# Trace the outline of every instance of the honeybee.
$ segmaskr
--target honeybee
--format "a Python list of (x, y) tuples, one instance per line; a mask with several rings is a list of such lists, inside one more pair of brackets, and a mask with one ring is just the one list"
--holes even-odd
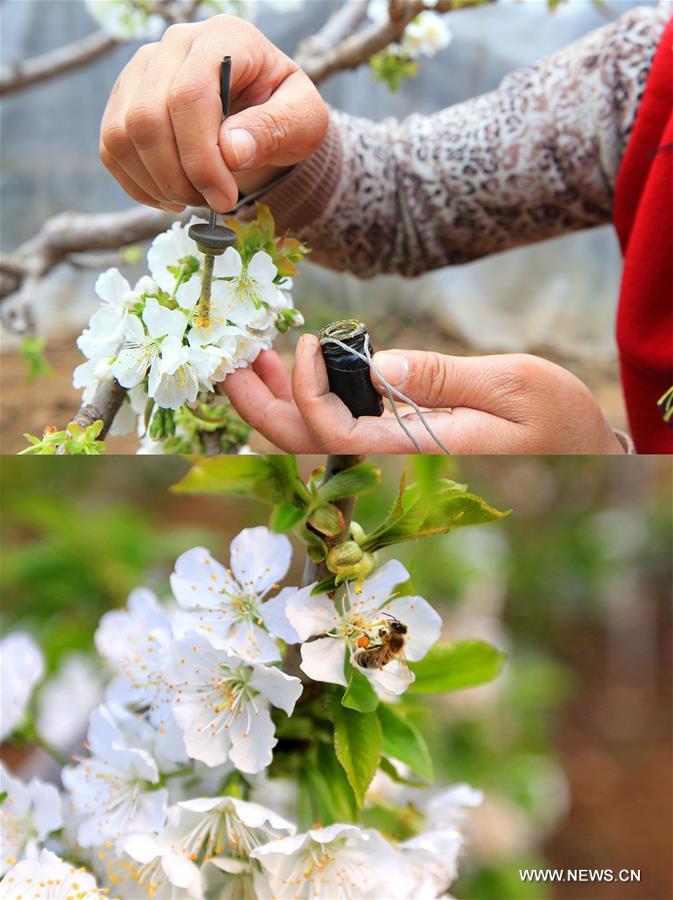
[(406, 640), (407, 626), (395, 617), (385, 613), (384, 614), (391, 620), (378, 629), (378, 642), (372, 645), (368, 636), (364, 635), (358, 642), (358, 649), (354, 655), (353, 661), (362, 668), (373, 669), (381, 669), (393, 660), (400, 658), (402, 662), (406, 664), (404, 657), (404, 648)]

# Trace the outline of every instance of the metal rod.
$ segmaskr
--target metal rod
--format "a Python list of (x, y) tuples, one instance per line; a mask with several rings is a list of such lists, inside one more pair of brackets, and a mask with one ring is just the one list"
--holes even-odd
[[(221, 117), (220, 124), (229, 116), (231, 93), (231, 56), (225, 56), (222, 61), (220, 67), (220, 87), (221, 113)], [(217, 223), (217, 212), (211, 208), (209, 215), (209, 228), (214, 229)]]

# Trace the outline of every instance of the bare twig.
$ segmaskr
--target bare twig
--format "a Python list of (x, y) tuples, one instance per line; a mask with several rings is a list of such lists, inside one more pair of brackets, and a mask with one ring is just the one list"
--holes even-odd
[[(394, 0), (390, 7), (393, 17), (381, 23), (373, 24), (358, 32), (348, 34), (331, 46), (322, 46), (318, 52), (312, 53), (310, 43), (307, 52), (301, 48), (297, 61), (314, 83), (318, 84), (337, 72), (356, 68), (368, 61), (391, 44), (397, 42), (401, 39), (408, 24), (420, 13), (429, 7), (421, 0)], [(495, 2), (495, 0), (439, 0), (433, 8), (436, 12), (443, 13), (487, 3)]]
[[(11, 278), (33, 276), (40, 279), (72, 253), (111, 250), (151, 239), (178, 219), (187, 220), (194, 210), (179, 216), (144, 206), (138, 206), (119, 212), (95, 214), (64, 212), (46, 221), (38, 233), (12, 253), (3, 255), (0, 261), (0, 271)], [(0, 299), (10, 293), (4, 287), (0, 292)]]
[(82, 406), (72, 420), (84, 428), (99, 420), (103, 421), (103, 428), (100, 435), (101, 440), (105, 437), (124, 400), (126, 389), (120, 386), (115, 379), (107, 379), (100, 382), (91, 403)]
[(56, 49), (2, 68), (0, 72), (0, 95), (6, 95), (20, 90), (81, 67), (111, 51), (118, 45), (119, 41), (101, 29), (81, 39)]
[(348, 35), (357, 30), (365, 19), (369, 0), (347, 0), (328, 20), (320, 30), (300, 43), (294, 59), (301, 68), (310, 65), (311, 60), (328, 52)]

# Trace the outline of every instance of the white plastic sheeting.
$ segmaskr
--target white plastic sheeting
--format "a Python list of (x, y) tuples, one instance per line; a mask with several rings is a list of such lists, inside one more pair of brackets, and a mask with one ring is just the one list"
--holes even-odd
[[(548, 345), (566, 355), (596, 359), (614, 356), (613, 323), (620, 272), (619, 250), (612, 229), (604, 228), (558, 239), (467, 265), (438, 271), (413, 281), (384, 277), (365, 282), (310, 267), (297, 282), (296, 301), (300, 308), (319, 297), (336, 312), (350, 310), (376, 319), (387, 309), (421, 310), (432, 315), (440, 326), (463, 335), (475, 348), (487, 350), (529, 350)], [(45, 218), (67, 208), (91, 211), (126, 207), (129, 201), (97, 161), (98, 126), (108, 93), (117, 75), (138, 44), (126, 44), (90, 66), (5, 99), (2, 106), (2, 246), (7, 251), (34, 233)], [(610, 0), (601, 10), (590, 0), (572, 0), (549, 15), (545, 0), (501, 0), (496, 6), (455, 12), (450, 17), (454, 40), (444, 52), (423, 64), (420, 76), (406, 83), (398, 95), (391, 95), (384, 86), (373, 82), (367, 69), (341, 75), (325, 85), (324, 94), (331, 104), (355, 114), (381, 118), (433, 111), (494, 88), (507, 70), (530, 63), (636, 5), (635, 0)], [(2, 58), (4, 65), (88, 34), (95, 27), (80, 0), (10, 0), (2, 5)], [(94, 278), (61, 266), (46, 282), (37, 312), (43, 328), (51, 333), (79, 328), (95, 306), (91, 289)], [(263, 9), (258, 24), (285, 52), (292, 53), (299, 38), (314, 32), (334, 3), (329, 0), (308, 0), (302, 12), (282, 15)]]

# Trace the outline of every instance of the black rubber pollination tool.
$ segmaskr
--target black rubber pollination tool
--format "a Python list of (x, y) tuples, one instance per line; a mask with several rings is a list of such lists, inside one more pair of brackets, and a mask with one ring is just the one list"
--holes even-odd
[[(197, 307), (196, 326), (207, 328), (210, 323), (211, 290), (213, 273), (214, 258), (224, 253), (227, 248), (234, 245), (236, 241), (236, 234), (231, 228), (217, 225), (217, 212), (211, 209), (208, 223), (200, 223), (192, 225), (187, 233), (196, 243), (199, 251), (205, 255), (201, 279), (201, 292)], [(222, 122), (229, 115), (231, 84), (231, 56), (225, 56), (220, 67), (220, 95), (222, 106)]]
[[(355, 418), (366, 416), (381, 416), (384, 408), (383, 399), (372, 384), (369, 364), (354, 353), (350, 353), (347, 348), (351, 348), (355, 351), (366, 356), (374, 352), (365, 324), (355, 319), (347, 319), (328, 324), (321, 329), (319, 337), (328, 376), (330, 390), (342, 400)], [(339, 346), (334, 340), (346, 345), (346, 347)]]

